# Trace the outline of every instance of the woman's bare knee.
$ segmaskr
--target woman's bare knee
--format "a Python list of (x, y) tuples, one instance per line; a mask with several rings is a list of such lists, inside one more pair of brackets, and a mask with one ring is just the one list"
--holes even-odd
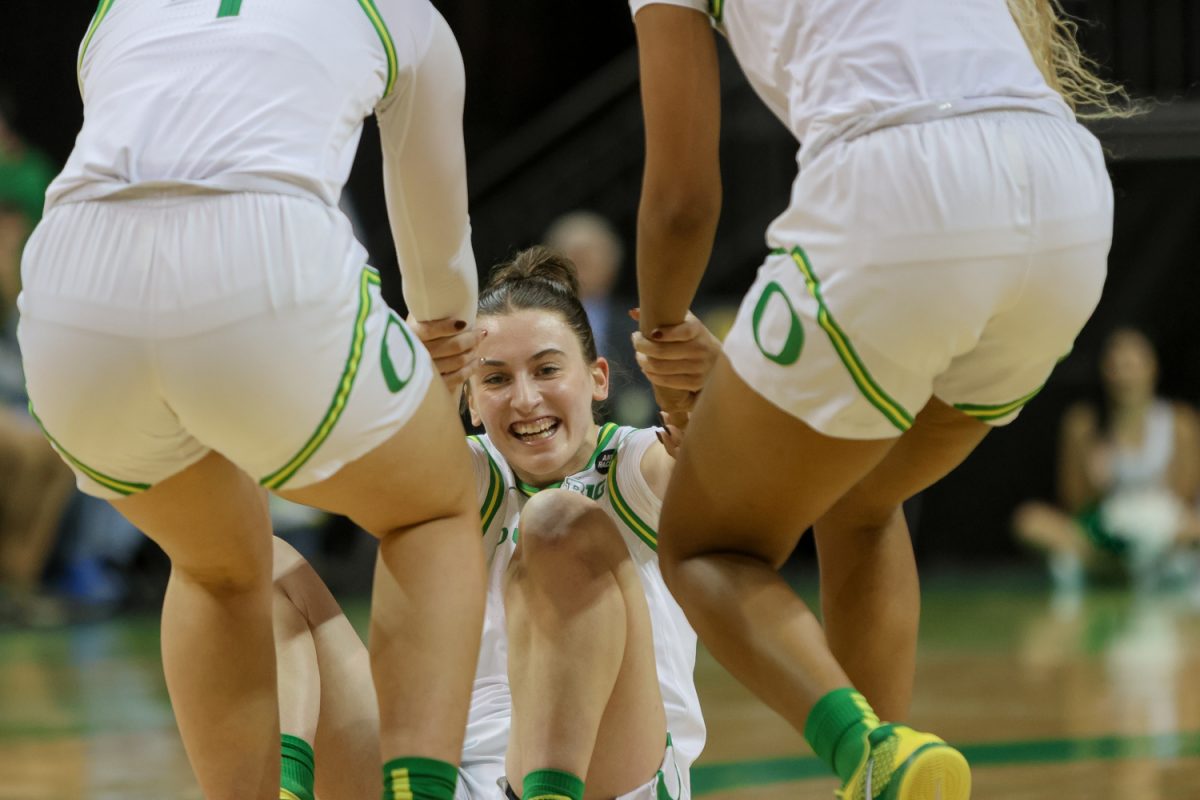
[(177, 560), (172, 562), (172, 573), (204, 588), (209, 594), (220, 595), (232, 595), (248, 593), (266, 588), (271, 585), (271, 565), (268, 559), (230, 559), (217, 563), (210, 562), (192, 563)]
[(560, 574), (564, 572), (610, 572), (619, 560), (628, 557), (628, 552), (613, 521), (594, 501), (581, 494), (561, 489), (548, 489), (540, 492), (529, 500), (522, 511), (519, 532), (519, 559), (527, 569)]
[(882, 535), (897, 516), (903, 513), (902, 506), (889, 502), (880, 502), (871, 498), (859, 496), (852, 492), (841, 499), (817, 521), (815, 528), (819, 536), (834, 535), (841, 537), (854, 537), (861, 540), (865, 540)]

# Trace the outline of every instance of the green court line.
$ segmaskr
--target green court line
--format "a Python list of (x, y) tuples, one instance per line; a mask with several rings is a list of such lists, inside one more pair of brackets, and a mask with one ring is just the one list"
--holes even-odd
[[(1133, 737), (1109, 736), (1089, 738), (1029, 740), (961, 745), (959, 748), (973, 767), (1055, 763), (1097, 760), (1118, 760), (1136, 758), (1179, 758), (1200, 756), (1200, 731)], [(790, 757), (699, 765), (692, 768), (693, 794), (698, 795), (789, 782), (833, 777), (831, 771), (815, 757)]]
[[(1026, 740), (960, 745), (960, 749), (974, 768), (1148, 758), (1167, 759), (1200, 757), (1200, 731), (1149, 736), (1108, 736), (1089, 738)], [(791, 782), (831, 778), (831, 771), (816, 757), (786, 757), (697, 765), (691, 769), (693, 795), (698, 795)], [(22, 724), (18, 722), (0, 720), (0, 741), (81, 738), (106, 734), (126, 734), (152, 730), (171, 731), (171, 725), (157, 725), (147, 719), (129, 719), (106, 725), (84, 722), (59, 725)]]

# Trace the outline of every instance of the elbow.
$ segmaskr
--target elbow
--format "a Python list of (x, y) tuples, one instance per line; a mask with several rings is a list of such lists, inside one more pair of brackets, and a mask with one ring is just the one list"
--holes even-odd
[(687, 237), (711, 233), (715, 230), (721, 211), (721, 185), (717, 180), (691, 186), (681, 183), (656, 189), (649, 187), (644, 191), (639, 211), (639, 226), (644, 233), (656, 232), (671, 237)]

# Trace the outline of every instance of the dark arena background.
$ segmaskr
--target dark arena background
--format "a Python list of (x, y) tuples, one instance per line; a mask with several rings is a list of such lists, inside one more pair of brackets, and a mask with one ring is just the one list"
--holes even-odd
[[(1106, 287), (1098, 309), (1036, 400), (1009, 426), (990, 435), (960, 469), (909, 503), (906, 509), (926, 590), (914, 720), (958, 743), (975, 766), (979, 800), (1148, 800), (1200, 797), (1200, 548), (1180, 546), (1153, 577), (1120, 574), (1082, 583), (1053, 575), (1045, 558), (1014, 534), (1014, 514), (1029, 501), (1056, 502), (1061, 420), (1073, 404), (1105, 405), (1099, 361), (1110, 333), (1127, 326), (1142, 331), (1158, 353), (1159, 395), (1190, 409), (1200, 396), (1200, 0), (1063, 0), (1088, 54), (1146, 108), (1136, 118), (1088, 123), (1105, 147), (1116, 196), (1115, 228)], [(160, 552), (85, 501), (69, 499), (33, 586), (0, 587), (0, 800), (80, 798), (199, 798), (175, 730), (158, 663), (156, 616), (168, 569)], [(474, 247), (481, 271), (520, 248), (542, 241), (550, 225), (563, 213), (584, 208), (610, 220), (627, 253), (609, 303), (622, 310), (636, 305), (633, 250), (643, 148), (636, 50), (626, 2), (433, 0), (457, 35), (468, 74), (465, 128)], [(696, 310), (715, 331), (726, 327), (765, 254), (764, 229), (786, 205), (796, 170), (794, 140), (760, 103), (721, 43), (723, 216)], [(0, 29), (0, 127), (58, 171), (70, 151), (83, 114), (74, 69), (79, 42), (96, 8), (95, 0), (4, 0)], [(799, 737), (761, 706), (702, 651), (696, 671), (709, 728), (709, 747), (693, 769), (695, 794), (716, 797), (825, 798), (836, 788)], [(364, 630), (374, 542), (347, 521), (280, 506), (276, 528), (305, 553)], [(343, 201), (384, 280), (385, 295), (396, 308), (404, 307), (382, 194), (379, 132), (369, 119)], [(627, 349), (617, 345), (617, 393), (609, 409), (635, 421), (652, 411)], [(816, 559), (809, 535), (787, 565), (799, 593), (816, 603)], [(7, 510), (0, 490), (0, 560), (21, 558)], [(17, 205), (4, 190), (6, 154), (0, 148), (0, 210)], [(15, 307), (5, 294), (4, 335), (14, 343)], [(0, 254), (6, 286), (15, 277), (15, 252)], [(0, 480), (20, 480), (7, 466)]]

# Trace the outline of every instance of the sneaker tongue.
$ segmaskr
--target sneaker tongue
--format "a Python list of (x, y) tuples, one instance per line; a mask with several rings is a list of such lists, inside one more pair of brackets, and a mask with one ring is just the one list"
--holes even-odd
[(878, 745), (892, 735), (897, 725), (893, 723), (886, 723), (878, 726), (869, 731), (868, 736), (869, 743), (873, 746)]

